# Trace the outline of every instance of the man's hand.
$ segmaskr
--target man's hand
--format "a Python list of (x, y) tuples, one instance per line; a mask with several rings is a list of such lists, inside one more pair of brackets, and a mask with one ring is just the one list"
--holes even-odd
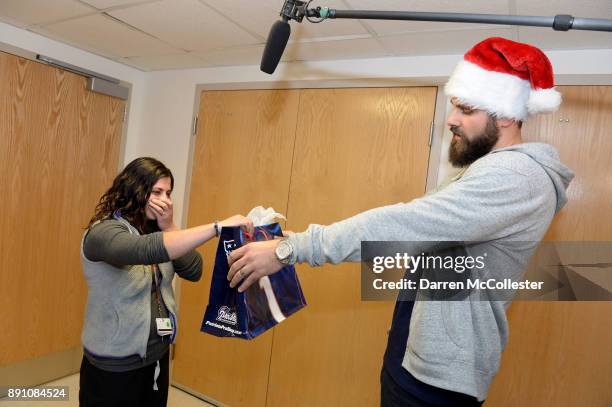
[(230, 287), (235, 287), (241, 283), (237, 290), (242, 293), (252, 284), (264, 276), (278, 272), (284, 266), (278, 259), (275, 252), (279, 239), (265, 241), (253, 242), (231, 252), (228, 258), (230, 269), (227, 277), (230, 282)]

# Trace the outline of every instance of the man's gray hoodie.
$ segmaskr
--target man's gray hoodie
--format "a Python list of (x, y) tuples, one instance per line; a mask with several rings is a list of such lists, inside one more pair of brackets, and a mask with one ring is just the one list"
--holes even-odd
[[(328, 226), (312, 225), (305, 232), (291, 235), (288, 240), (293, 247), (296, 262), (307, 262), (313, 266), (346, 261), (361, 261), (361, 241), (399, 241), (410, 242), (412, 254), (416, 255), (433, 250), (440, 241), (466, 242), (468, 254), (487, 253), (487, 265), (482, 277), (518, 280), (523, 273), (527, 262), (548, 228), (555, 214), (567, 202), (566, 189), (575, 174), (561, 162), (553, 146), (541, 143), (525, 143), (495, 150), (474, 162), (459, 178), (440, 190), (413, 201), (373, 209)], [(483, 301), (470, 295), (462, 301), (418, 301), (414, 304), (406, 350), (402, 366), (422, 382), (441, 388), (470, 395), (482, 400), (486, 398), (492, 379), (499, 369), (501, 353), (507, 342), (509, 332), (506, 314), (510, 301)]]

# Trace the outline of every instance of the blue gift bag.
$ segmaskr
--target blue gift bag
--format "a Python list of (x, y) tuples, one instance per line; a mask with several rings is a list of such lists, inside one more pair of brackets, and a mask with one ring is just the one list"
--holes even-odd
[(277, 236), (282, 236), (281, 228), (278, 223), (255, 227), (252, 236), (242, 227), (226, 227), (222, 228), (216, 254), (208, 303), (200, 331), (221, 337), (235, 337), (249, 340), (253, 339), (305, 306), (306, 304), (297, 275), (293, 266), (286, 266), (278, 272), (262, 278), (257, 282), (253, 284), (243, 293), (238, 293), (237, 288), (230, 288), (227, 278), (229, 267), (227, 257), (231, 251), (253, 241), (270, 240)]

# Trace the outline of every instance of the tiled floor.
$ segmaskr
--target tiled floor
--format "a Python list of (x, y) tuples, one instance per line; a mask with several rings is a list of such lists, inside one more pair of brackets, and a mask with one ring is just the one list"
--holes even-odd
[[(61, 401), (41, 401), (31, 402), (31, 405), (38, 407), (78, 407), (79, 375), (75, 374), (46, 384), (46, 386), (69, 386), (69, 396), (70, 400), (65, 402)], [(214, 407), (214, 406), (187, 393), (171, 386), (169, 392), (168, 407)], [(0, 398), (0, 407), (25, 407), (26, 403), (22, 401), (4, 401)]]

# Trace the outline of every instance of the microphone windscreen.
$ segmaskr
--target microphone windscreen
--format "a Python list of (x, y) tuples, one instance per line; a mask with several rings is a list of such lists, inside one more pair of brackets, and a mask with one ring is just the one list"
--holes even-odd
[(289, 38), (291, 29), (289, 23), (280, 20), (275, 22), (271, 28), (262, 57), (260, 68), (264, 73), (272, 74), (275, 70), (281, 58)]

